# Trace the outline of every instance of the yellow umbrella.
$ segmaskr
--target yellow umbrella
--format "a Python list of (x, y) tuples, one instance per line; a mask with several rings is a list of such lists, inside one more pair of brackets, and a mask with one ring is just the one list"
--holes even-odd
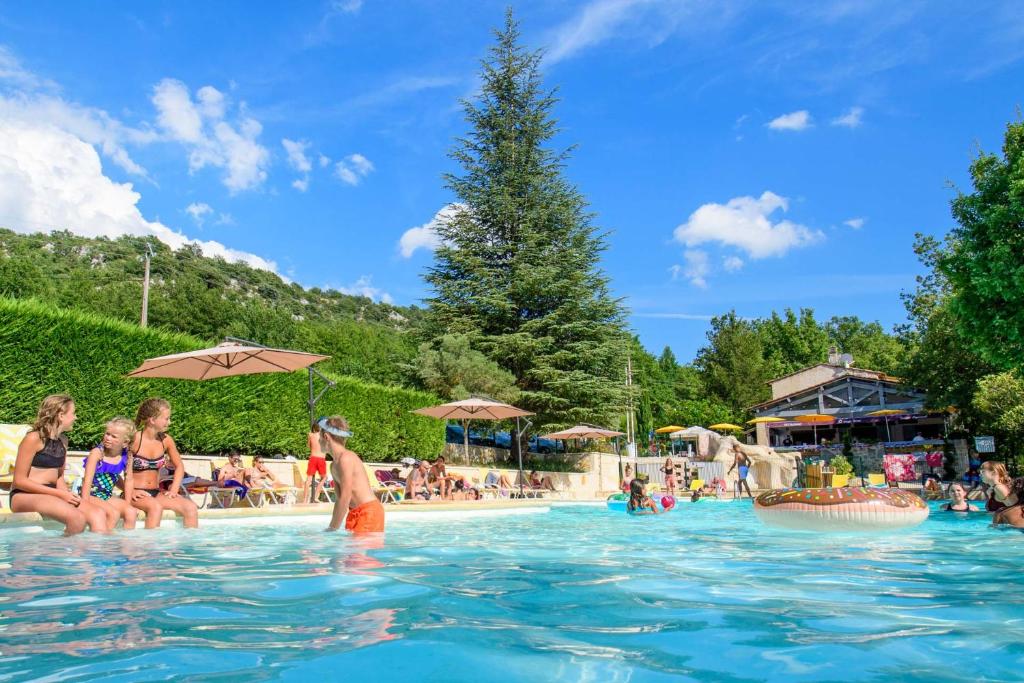
[(782, 422), (786, 421), (784, 418), (768, 416), (765, 416), (752, 419), (747, 421), (746, 424), (768, 424), (778, 422)]
[(887, 441), (891, 441), (891, 437), (889, 427), (888, 416), (906, 414), (908, 411), (901, 409), (880, 409), (866, 414), (869, 416), (883, 416), (885, 419), (887, 437)]
[(816, 430), (817, 424), (831, 424), (835, 422), (835, 418), (832, 416), (821, 414), (806, 414), (795, 417), (794, 419), (799, 422), (812, 424), (814, 433), (814, 439), (815, 445), (817, 445)]
[(660, 434), (666, 434), (682, 430), (685, 428), (673, 425), (669, 426), (663, 427), (655, 430), (655, 433)]
[(743, 428), (741, 426), (729, 423), (720, 423), (718, 424), (712, 425), (708, 428), (717, 431), (742, 431)]

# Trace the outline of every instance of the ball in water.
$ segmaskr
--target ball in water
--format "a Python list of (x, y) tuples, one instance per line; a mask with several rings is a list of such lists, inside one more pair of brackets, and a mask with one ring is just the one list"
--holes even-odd
[(662, 498), (661, 501), (662, 505), (665, 510), (668, 510), (673, 508), (676, 502), (673, 496), (667, 495)]

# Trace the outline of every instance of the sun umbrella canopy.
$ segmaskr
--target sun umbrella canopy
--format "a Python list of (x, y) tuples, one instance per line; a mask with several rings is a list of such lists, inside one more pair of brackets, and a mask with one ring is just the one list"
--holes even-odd
[(685, 428), (673, 425), (669, 425), (655, 430), (655, 433), (660, 434), (667, 434), (678, 431), (679, 431)]
[(748, 420), (746, 424), (768, 424), (778, 422), (783, 422), (786, 420), (783, 418), (768, 416), (764, 417), (760, 417)]
[(817, 414), (807, 414), (805, 415), (801, 415), (794, 418), (796, 421), (809, 424), (825, 424), (835, 422), (835, 417), (829, 415)]
[(128, 373), (129, 377), (166, 378), (178, 379), (203, 380), (230, 376), (277, 372), (290, 372), (307, 367), (330, 356), (287, 350), (249, 346), (234, 342), (226, 342), (211, 348), (153, 358), (145, 361), (136, 369)]
[(890, 416), (907, 414), (907, 410), (897, 409), (880, 409), (866, 414), (869, 416)]
[(729, 423), (718, 423), (720, 424), (711, 425), (710, 429), (718, 431), (740, 431), (743, 429), (741, 426)]
[(624, 433), (616, 431), (604, 429), (587, 425), (580, 425), (558, 432), (542, 435), (541, 438), (561, 440), (580, 439), (597, 439), (610, 438), (618, 436), (624, 436)]
[(471, 398), (435, 406), (418, 409), (411, 412), (418, 414), (441, 419), (478, 420), (501, 420), (524, 416), (533, 415), (534, 413), (500, 402), (490, 399), (473, 397)]

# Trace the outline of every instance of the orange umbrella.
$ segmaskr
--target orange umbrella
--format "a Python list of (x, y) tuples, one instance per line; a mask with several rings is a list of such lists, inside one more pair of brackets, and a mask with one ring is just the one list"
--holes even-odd
[(817, 445), (816, 428), (818, 424), (831, 424), (835, 422), (835, 418), (832, 416), (821, 414), (806, 414), (795, 417), (794, 419), (799, 422), (812, 424), (813, 428), (815, 445)]

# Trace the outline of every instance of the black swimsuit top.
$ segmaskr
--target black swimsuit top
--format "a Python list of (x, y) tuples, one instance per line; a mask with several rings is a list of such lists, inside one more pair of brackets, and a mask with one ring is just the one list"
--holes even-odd
[(31, 467), (45, 469), (58, 469), (64, 466), (67, 452), (66, 446), (61, 439), (50, 439), (48, 438), (44, 440), (44, 446), (33, 457)]

